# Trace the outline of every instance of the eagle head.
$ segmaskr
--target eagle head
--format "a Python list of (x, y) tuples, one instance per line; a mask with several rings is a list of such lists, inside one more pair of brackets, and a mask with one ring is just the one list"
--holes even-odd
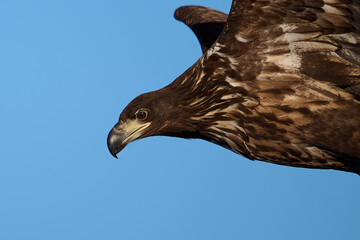
[(159, 136), (157, 135), (183, 137), (188, 138), (197, 136), (189, 136), (191, 135), (195, 135), (195, 128), (184, 110), (184, 106), (179, 103), (179, 94), (173, 93), (169, 88), (165, 88), (152, 92), (144, 93), (133, 100), (127, 105), (120, 115), (119, 120), (111, 130), (108, 136), (107, 141), (108, 148), (111, 154), (115, 157), (126, 145), (135, 140), (151, 136)]

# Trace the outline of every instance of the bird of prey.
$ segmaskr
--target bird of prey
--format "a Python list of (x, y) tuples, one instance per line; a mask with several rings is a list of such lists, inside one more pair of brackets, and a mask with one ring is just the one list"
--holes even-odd
[(109, 133), (107, 141), (109, 150), (114, 157), (129, 143), (136, 139), (157, 135), (203, 139), (224, 147), (253, 160), (259, 160), (289, 166), (341, 170), (360, 174), (360, 1), (356, 0), (233, 0), (229, 15), (212, 9), (196, 6), (185, 6), (176, 10), (175, 17), (190, 27), (197, 36), (204, 53), (197, 62), (167, 86), (159, 90), (142, 94), (129, 103), (120, 115), (119, 120)]

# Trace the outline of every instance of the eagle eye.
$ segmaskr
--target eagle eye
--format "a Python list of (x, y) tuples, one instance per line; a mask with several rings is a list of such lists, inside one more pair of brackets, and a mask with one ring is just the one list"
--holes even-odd
[(143, 120), (145, 120), (147, 118), (148, 114), (149, 113), (145, 110), (143, 109), (139, 109), (141, 110), (138, 110), (135, 114), (136, 119)]

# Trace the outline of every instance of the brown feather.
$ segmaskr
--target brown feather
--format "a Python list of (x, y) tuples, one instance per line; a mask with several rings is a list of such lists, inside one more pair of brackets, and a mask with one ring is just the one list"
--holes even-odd
[[(199, 138), (213, 142), (249, 158), (284, 165), (300, 167), (334, 169), (360, 173), (360, 56), (359, 47), (360, 1), (338, 0), (304, 0), (300, 1), (282, 0), (234, 0), (226, 23), (222, 32), (215, 43), (204, 48), (204, 54), (195, 64), (168, 86), (155, 92), (145, 94), (131, 102), (120, 116), (120, 122), (126, 122), (139, 107), (145, 107), (153, 111), (150, 126), (142, 133), (141, 137), (164, 135), (191, 138)], [(212, 18), (217, 19), (219, 15), (213, 11), (196, 7), (177, 10), (176, 17), (190, 26)], [(194, 17), (198, 10), (200, 17)]]
[(213, 9), (200, 6), (184, 6), (177, 9), (174, 14), (174, 17), (178, 20), (186, 24), (194, 33), (197, 37), (200, 43), (203, 52), (204, 52), (211, 47), (221, 33), (225, 24), (227, 18), (227, 14)]

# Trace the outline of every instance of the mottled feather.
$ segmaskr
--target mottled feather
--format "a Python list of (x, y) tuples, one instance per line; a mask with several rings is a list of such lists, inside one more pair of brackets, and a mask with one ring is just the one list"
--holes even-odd
[[(248, 158), (285, 165), (300, 167), (334, 169), (360, 173), (360, 59), (359, 50), (360, 6), (359, 1), (339, 0), (234, 0), (227, 20), (215, 43), (203, 46), (204, 54), (193, 66), (169, 85), (157, 91), (141, 95), (126, 107), (120, 117), (119, 123), (123, 123), (133, 118), (134, 112), (140, 108), (148, 109), (150, 118), (145, 121), (152, 123), (142, 131), (138, 138), (156, 135), (163, 135), (190, 138), (200, 138), (220, 145)], [(190, 27), (204, 19), (211, 19), (211, 13), (216, 19), (218, 14), (206, 9), (193, 8), (189, 13), (181, 14), (182, 20)], [(200, 16), (194, 18), (197, 9)]]

